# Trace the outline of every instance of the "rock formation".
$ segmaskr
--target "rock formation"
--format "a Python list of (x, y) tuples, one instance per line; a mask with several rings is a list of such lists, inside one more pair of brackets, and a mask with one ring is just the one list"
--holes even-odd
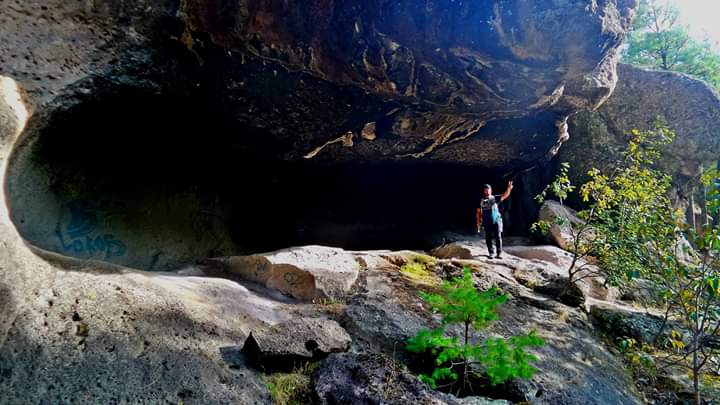
[(265, 371), (280, 370), (290, 372), (308, 362), (322, 359), (333, 353), (341, 353), (349, 350), (351, 345), (351, 337), (336, 321), (318, 318), (299, 318), (271, 326), (253, 330), (248, 336), (241, 350), (255, 367)]
[[(636, 4), (636, 0), (605, 0), (592, 3), (524, 0), (464, 2), (428, 0), (279, 3), (257, 0), (216, 0), (67, 2), (61, 0), (17, 2), (1, 1), (0, 74), (13, 78), (27, 88), (34, 111), (13, 153), (6, 183), (7, 200), (21, 236), (44, 249), (84, 259), (97, 259), (144, 269), (166, 270), (199, 258), (274, 250), (293, 245), (334, 244), (363, 249), (406, 245), (423, 246), (420, 237), (449, 228), (459, 232), (472, 228), (472, 209), (481, 191), (466, 181), (501, 183), (553, 155), (566, 136), (566, 118), (577, 111), (598, 106), (611, 94), (616, 82), (617, 47), (622, 43)], [(448, 184), (448, 177), (460, 193), (453, 198), (423, 190), (429, 184)], [(518, 194), (514, 216), (523, 216)]]
[(355, 257), (341, 249), (318, 246), (311, 246), (299, 248), (288, 249), (272, 253), (210, 259), (205, 262), (210, 265), (205, 272), (220, 271), (219, 275), (226, 277), (238, 276), (243, 280), (262, 284), (269, 288), (276, 289), (297, 299), (308, 300), (339, 299), (348, 293), (357, 279), (360, 266)]
[[(33, 402), (272, 403), (264, 376), (237, 347), (247, 341), (276, 354), (283, 345), (314, 361), (316, 348), (329, 355), (314, 374), (314, 391), (320, 404), (347, 397), (383, 402), (388, 376), (395, 378), (394, 404), (427, 399), (453, 404), (493, 403), (481, 397), (460, 399), (430, 390), (413, 377), (422, 360), (402, 350), (408, 336), (438, 324), (417, 295), (470, 266), (478, 289), (496, 285), (510, 296), (497, 323), (483, 334), (506, 336), (535, 329), (547, 344), (537, 350), (539, 374), (478, 395), (537, 404), (640, 403), (641, 398), (615, 356), (600, 340), (586, 311), (602, 305), (623, 306), (597, 280), (578, 286), (581, 308), (566, 306), (546, 286), (562, 276), (567, 254), (554, 247), (513, 247), (502, 261), (485, 260), (481, 241), (472, 240), (436, 249), (437, 258), (427, 261), (429, 281), (410, 277), (401, 267), (420, 253), (388, 250), (430, 236), (430, 232), (472, 229), (477, 191), (466, 180), (502, 182), (552, 156), (567, 137), (567, 116), (599, 106), (614, 91), (616, 56), (637, 2), (633, 0), (563, 1), (416, 1), (274, 2), (257, 0), (107, 1), (0, 1), (0, 201), (0, 403)], [(304, 245), (317, 241), (360, 248), (388, 243), (385, 250), (346, 250)], [(330, 325), (336, 342), (308, 329), (308, 325)], [(532, 187), (520, 184), (515, 210)], [(299, 328), (309, 335), (288, 344)]]
[[(658, 161), (659, 167), (673, 176), (675, 194), (674, 199), (678, 207), (688, 207), (688, 222), (695, 221), (694, 195), (698, 190), (699, 178), (704, 168), (714, 167), (720, 155), (720, 130), (716, 124), (720, 119), (720, 96), (715, 89), (703, 82), (679, 73), (647, 70), (624, 64), (618, 64), (619, 82), (612, 96), (595, 112), (582, 112), (570, 119), (569, 126), (572, 137), (563, 147), (558, 157), (560, 161), (571, 162), (573, 181), (578, 184), (587, 179), (585, 175), (591, 167), (606, 168), (619, 158), (619, 152), (627, 142), (628, 134), (632, 129), (653, 130), (659, 118), (676, 132), (676, 138), (664, 151), (663, 158)], [(702, 221), (702, 216), (698, 213), (698, 222)]]

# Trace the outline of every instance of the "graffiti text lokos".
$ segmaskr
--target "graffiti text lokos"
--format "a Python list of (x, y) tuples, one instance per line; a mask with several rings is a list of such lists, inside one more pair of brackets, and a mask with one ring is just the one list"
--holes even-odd
[(97, 213), (92, 209), (82, 204), (76, 202), (68, 205), (67, 207), (70, 213), (70, 219), (66, 226), (62, 226), (62, 217), (56, 229), (56, 235), (64, 252), (94, 256), (102, 255), (106, 259), (122, 256), (128, 251), (126, 245), (111, 234), (107, 234), (96, 232), (99, 222)]

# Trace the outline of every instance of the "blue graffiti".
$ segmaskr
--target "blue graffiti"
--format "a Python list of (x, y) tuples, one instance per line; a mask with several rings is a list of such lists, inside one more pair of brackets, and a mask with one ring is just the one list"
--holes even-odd
[(61, 246), (62, 250), (67, 253), (83, 254), (88, 255), (103, 255), (105, 259), (123, 256), (127, 251), (126, 245), (111, 234), (90, 235), (96, 231), (100, 222), (97, 213), (92, 209), (84, 204), (78, 202), (72, 202), (67, 207), (70, 213), (70, 219), (63, 232), (60, 222), (56, 229), (56, 234)]
[(66, 228), (66, 231), (69, 237), (74, 239), (88, 234), (92, 232), (96, 229), (99, 222), (96, 213), (86, 206), (78, 202), (69, 203), (67, 207), (70, 211), (71, 218), (69, 223)]
[(127, 248), (124, 243), (116, 239), (113, 235), (109, 234), (95, 237), (86, 236), (82, 238), (70, 240), (66, 242), (61, 231), (57, 230), (57, 235), (62, 247), (65, 252), (94, 255), (95, 254), (104, 254), (106, 259), (122, 256), (127, 252)]

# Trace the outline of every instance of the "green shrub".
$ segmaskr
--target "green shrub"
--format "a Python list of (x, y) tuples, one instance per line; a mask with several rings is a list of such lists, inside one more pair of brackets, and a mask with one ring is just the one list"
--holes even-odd
[[(443, 318), (441, 327), (431, 330), (422, 330), (408, 342), (407, 350), (419, 353), (431, 352), (435, 357), (436, 367), (431, 375), (420, 375), (420, 379), (434, 388), (438, 388), (438, 382), (451, 381), (446, 386), (460, 385), (459, 390), (472, 389), (470, 380), (475, 374), (472, 365), (480, 365), (492, 385), (500, 384), (512, 378), (531, 378), (537, 370), (530, 365), (530, 361), (538, 361), (536, 357), (525, 352), (526, 347), (541, 346), (544, 342), (532, 331), (526, 335), (514, 336), (508, 339), (496, 338), (488, 338), (476, 345), (469, 341), (471, 329), (479, 330), (487, 327), (493, 321), (498, 319), (497, 309), (507, 300), (507, 296), (498, 292), (495, 288), (479, 293), (473, 285), (470, 269), (465, 267), (463, 277), (443, 283), (441, 294), (421, 293), (421, 297), (429, 304), (433, 312), (441, 314)], [(446, 328), (454, 324), (460, 324), (464, 329), (462, 336), (448, 336)]]

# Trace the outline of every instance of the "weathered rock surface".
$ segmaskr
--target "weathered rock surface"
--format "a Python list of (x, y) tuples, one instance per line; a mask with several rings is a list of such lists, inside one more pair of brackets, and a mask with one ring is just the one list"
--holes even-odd
[(686, 207), (695, 187), (702, 167), (706, 168), (714, 164), (720, 152), (720, 133), (716, 124), (720, 118), (720, 97), (715, 89), (703, 82), (678, 73), (663, 71), (651, 71), (624, 64), (618, 64), (618, 84), (613, 94), (596, 112), (580, 112), (569, 121), (569, 131), (573, 135), (560, 151), (559, 160), (571, 162), (573, 183), (582, 184), (589, 169), (595, 167), (600, 169), (608, 167), (619, 158), (619, 152), (627, 142), (629, 132), (633, 129), (645, 130), (654, 129), (658, 117), (662, 118), (677, 135), (673, 143), (666, 148), (663, 158), (657, 164), (673, 176), (678, 206)]
[(324, 405), (337, 404), (403, 404), (470, 405), (510, 405), (508, 401), (474, 397), (460, 399), (453, 396), (434, 391), (421, 382), (402, 365), (383, 355), (359, 354), (342, 354), (331, 356), (322, 362), (312, 376), (313, 385), (315, 393), (319, 399), (319, 403)]
[[(538, 333), (545, 341), (545, 345), (535, 350), (540, 360), (536, 365), (541, 371), (530, 381), (518, 380), (513, 382), (514, 391), (520, 391), (530, 404), (605, 404), (610, 403), (637, 404), (641, 403), (633, 386), (618, 360), (604, 347), (591, 343), (597, 340), (595, 332), (588, 321), (585, 314), (566, 306), (540, 301), (529, 296), (513, 299), (500, 310), (500, 317), (503, 321), (492, 328), (491, 332), (501, 335), (526, 333), (532, 329), (536, 329)], [(523, 319), (525, 313), (533, 313), (532, 319)]]
[[(28, 91), (35, 109), (9, 167), (7, 199), (20, 234), (35, 246), (78, 258), (107, 261), (144, 270), (171, 270), (198, 259), (268, 251), (290, 246), (334, 243), (365, 250), (367, 244), (405, 230), (404, 240), (439, 229), (412, 230), (421, 214), (436, 219), (435, 228), (452, 223), (462, 232), (465, 216), (440, 218), (436, 212), (459, 212), (468, 208), (437, 195), (421, 201), (424, 206), (413, 210), (401, 205), (378, 221), (378, 212), (356, 213), (378, 205), (378, 198), (354, 190), (365, 181), (367, 192), (398, 193), (386, 199), (401, 199), (418, 186), (398, 191), (394, 184), (419, 178), (417, 166), (443, 179), (440, 171), (478, 166), (488, 168), (486, 181), (507, 176), (547, 160), (567, 137), (567, 115), (599, 105), (615, 88), (617, 52), (630, 23), (637, 0), (605, 0), (593, 3), (524, 0), (467, 2), (388, 0), (283, 4), (259, 0), (125, 1), (83, 2), (2, 0), (0, 74), (17, 79)], [(376, 179), (404, 170), (405, 174), (381, 186)], [(477, 201), (472, 191), (458, 200)]]
[(279, 370), (289, 372), (305, 363), (322, 359), (331, 353), (337, 353), (347, 351), (350, 347), (352, 340), (345, 330), (336, 322), (332, 320), (313, 318), (300, 318), (291, 320), (271, 326), (254, 329), (248, 336), (242, 348), (243, 352), (255, 366), (266, 371)]
[(341, 249), (318, 246), (308, 246), (277, 251), (272, 253), (211, 259), (207, 260), (210, 265), (217, 264), (221, 265), (223, 271), (239, 276), (243, 279), (262, 284), (270, 288), (279, 290), (297, 299), (308, 300), (330, 298), (339, 298), (347, 294), (354, 284), (358, 276), (360, 266), (353, 255)]
[[(553, 246), (508, 246), (503, 249), (509, 254), (501, 259), (484, 260), (487, 256), (483, 241), (467, 241), (447, 244), (432, 251), (437, 257), (450, 260), (454, 267), (454, 276), (460, 275), (462, 267), (467, 265), (477, 270), (479, 281), (478, 288), (487, 288), (492, 285), (498, 285), (511, 292), (518, 283), (532, 290), (557, 298), (561, 297), (568, 305), (589, 307), (587, 300), (616, 300), (620, 294), (617, 288), (605, 285), (604, 280), (598, 275), (581, 279), (574, 285), (566, 289), (565, 286), (568, 276), (567, 270), (572, 262), (572, 254)], [(595, 274), (599, 272), (595, 266), (587, 265), (587, 270), (582, 270), (581, 275)], [(483, 259), (482, 265), (477, 263), (477, 259)]]
[(446, 244), (434, 249), (430, 252), (432, 256), (442, 259), (473, 259), (473, 252), (466, 247), (459, 244), (453, 243), (449, 243), (451, 244)]
[(635, 279), (629, 286), (621, 289), (619, 298), (621, 300), (646, 306), (651, 305), (655, 305), (655, 306), (663, 301), (661, 297), (657, 286), (654, 285), (651, 281), (644, 279)]
[(627, 337), (635, 339), (640, 343), (654, 344), (657, 336), (657, 343), (661, 344), (665, 342), (670, 338), (672, 329), (676, 329), (682, 332), (682, 327), (672, 320), (664, 325), (662, 316), (657, 314), (650, 313), (604, 305), (598, 305), (592, 307), (590, 312), (591, 318), (596, 325), (603, 331), (615, 337)]
[(561, 205), (558, 201), (548, 200), (542, 204), (539, 213), (539, 220), (546, 221), (550, 224), (549, 235), (550, 240), (556, 245), (567, 250), (571, 250), (574, 242), (574, 236), (573, 227), (577, 228), (583, 224), (583, 221), (578, 217), (576, 212), (571, 208)]
[(358, 282), (358, 290), (348, 302), (343, 315), (342, 324), (354, 338), (354, 347), (369, 351), (379, 351), (390, 354), (394, 354), (399, 358), (411, 358), (403, 349), (407, 340), (428, 324), (428, 316), (423, 312), (422, 302), (417, 291), (417, 286), (399, 273), (398, 268), (380, 255), (363, 256), (368, 263), (368, 267)]
[(29, 255), (12, 264), (31, 265), (35, 272), (23, 274), (2, 264), (3, 272), (0, 276), (0, 402), (5, 403), (32, 403), (85, 401), (91, 403), (133, 402), (238, 403), (271, 403), (270, 398), (261, 376), (247, 367), (227, 368), (220, 362), (218, 348), (229, 346), (245, 338), (248, 331), (265, 323), (286, 320), (294, 312), (293, 308), (263, 297), (227, 280), (180, 276), (173, 274), (147, 274), (126, 269), (102, 270), (102, 266), (76, 263), (74, 269), (61, 269)]
[[(130, 83), (147, 86), (180, 86), (179, 78), (188, 77), (203, 88), (214, 89), (214, 101), (226, 105), (232, 119), (246, 123), (285, 143), (292, 158), (326, 155), (321, 146), (331, 150), (332, 159), (385, 158), (423, 153), (476, 134), (483, 135), (462, 146), (454, 145), (438, 155), (439, 159), (472, 159), (495, 167), (509, 165), (515, 159), (530, 162), (544, 155), (566, 134), (555, 125), (571, 112), (597, 106), (613, 91), (616, 80), (617, 49), (624, 38), (637, 2), (630, 0), (603, 1), (590, 7), (580, 3), (486, 1), (470, 3), (387, 1), (332, 3), (317, 1), (301, 5), (281, 5), (259, 1), (193, 0), (179, 3), (168, 1), (147, 6), (141, 1), (123, 2), (110, 1), (99, 5), (58, 1), (7, 3), (4, 27), (3, 72), (30, 84), (32, 92), (47, 98), (63, 93), (68, 85), (94, 75), (125, 79)], [(534, 130), (527, 131), (521, 143), (516, 137), (529, 124), (541, 124), (535, 149), (526, 147)], [(511, 122), (481, 131), (490, 120), (530, 117), (527, 121)], [(501, 139), (505, 125), (515, 126), (516, 134)], [(486, 146), (502, 144), (491, 154)], [(52, 48), (33, 45), (51, 42)], [(42, 30), (32, 28), (42, 20)]]
[[(541, 360), (535, 365), (542, 371), (529, 381), (515, 381), (509, 389), (533, 404), (567, 404), (641, 403), (634, 394), (634, 390), (617, 359), (603, 347), (592, 343), (596, 341), (595, 332), (585, 313), (535, 293), (513, 275), (521, 269), (554, 275), (563, 271), (562, 266), (568, 258), (567, 253), (553, 246), (522, 247), (518, 246), (508, 249), (503, 260), (487, 259), (482, 246), (457, 243), (474, 254), (471, 260), (449, 259), (450, 264), (461, 270), (463, 266), (471, 267), (477, 288), (488, 288), (495, 284), (511, 296), (511, 300), (502, 307), (499, 321), (488, 331), (473, 336), (473, 340), (488, 334), (504, 336), (525, 333), (534, 328), (547, 344), (536, 351)], [(348, 304), (343, 324), (353, 337), (355, 350), (369, 353), (380, 351), (393, 358), (411, 365), (421, 365), (423, 360), (402, 350), (408, 338), (416, 334), (419, 329), (436, 327), (440, 320), (435, 316), (429, 319), (416, 292), (418, 288), (429, 289), (423, 284), (416, 284), (399, 274), (399, 268), (387, 262), (376, 261), (358, 280), (358, 292)], [(514, 255), (513, 250), (517, 250), (530, 259), (525, 259)], [(440, 271), (444, 271), (440, 262), (436, 268)]]

